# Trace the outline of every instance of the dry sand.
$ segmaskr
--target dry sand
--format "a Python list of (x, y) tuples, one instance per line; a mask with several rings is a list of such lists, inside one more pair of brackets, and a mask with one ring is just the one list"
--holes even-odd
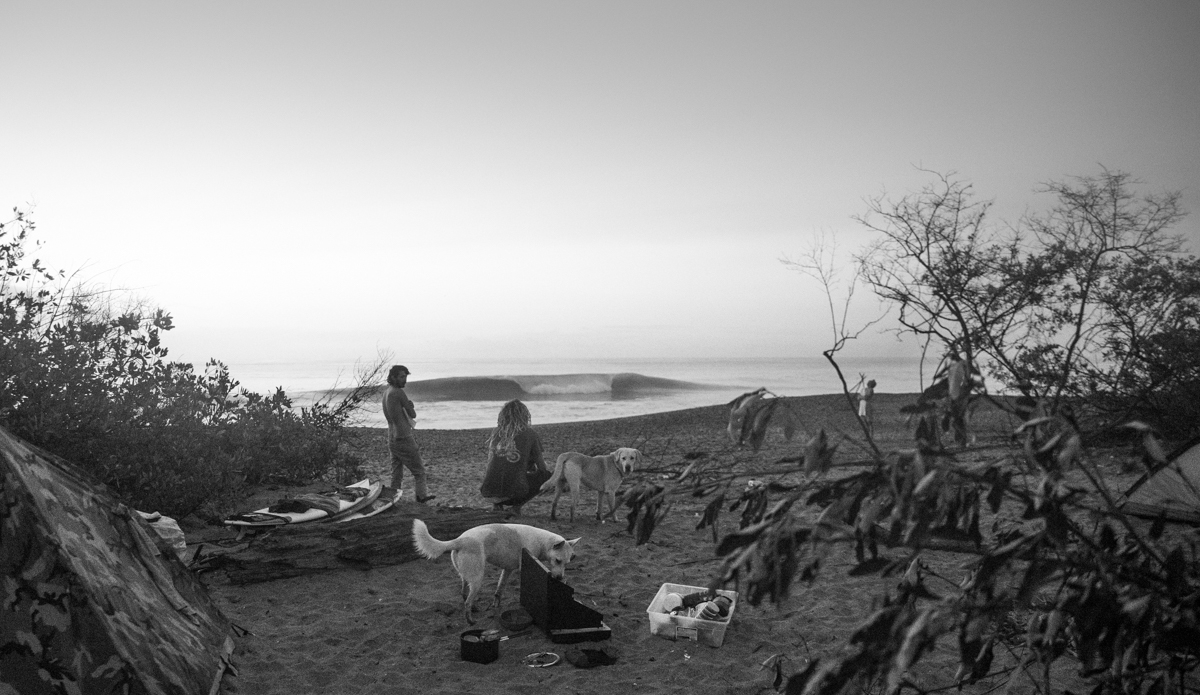
[[(518, 520), (583, 540), (565, 578), (579, 600), (601, 612), (612, 631), (612, 640), (578, 646), (602, 646), (620, 655), (617, 664), (580, 670), (564, 661), (548, 669), (522, 666), (522, 658), (537, 651), (564, 654), (572, 645), (553, 644), (539, 629), (500, 643), (500, 659), (484, 666), (459, 659), (459, 634), (468, 627), (462, 615), (458, 578), (447, 557), (362, 571), (349, 570), (238, 587), (216, 572), (202, 575), (221, 609), (248, 634), (241, 638), (220, 692), (228, 694), (357, 693), (747, 693), (770, 692), (774, 673), (763, 663), (781, 654), (785, 676), (802, 669), (809, 658), (833, 653), (871, 609), (871, 599), (889, 589), (895, 581), (846, 576), (854, 555), (835, 556), (815, 585), (797, 583), (786, 603), (752, 606), (741, 600), (720, 648), (652, 636), (646, 610), (662, 582), (704, 586), (719, 568), (710, 531), (694, 529), (707, 500), (681, 495), (650, 541), (640, 547), (626, 530), (624, 513), (602, 525), (593, 518), (596, 496), (590, 492), (572, 524), (561, 502), (558, 521), (549, 520), (550, 495), (531, 500)], [(632, 480), (662, 479), (698, 459), (713, 469), (737, 473), (743, 478), (797, 480), (796, 463), (780, 462), (801, 452), (805, 438), (823, 427), (833, 436), (857, 434), (849, 405), (840, 395), (786, 399), (801, 419), (802, 433), (789, 443), (774, 429), (760, 452), (732, 445), (725, 433), (726, 409), (722, 406), (598, 422), (538, 426), (550, 461), (563, 450), (604, 453), (622, 445), (642, 449), (647, 465)], [(478, 494), (486, 430), (418, 430), (417, 437), (429, 470), (434, 505), (488, 508)], [(912, 438), (898, 407), (914, 400), (909, 395), (877, 395), (878, 428), (884, 448), (907, 448)], [(927, 686), (950, 684), (954, 668), (953, 642), (946, 640), (919, 675)], [(362, 431), (370, 473), (388, 479), (385, 430)], [(961, 578), (966, 557), (943, 552), (929, 559), (951, 582)], [(979, 442), (1002, 441), (1010, 423), (993, 413)], [(727, 506), (719, 525), (721, 535), (737, 529), (740, 510), (730, 513)], [(504, 609), (518, 606), (519, 578), (507, 587)], [(498, 626), (484, 598), (478, 628)], [(838, 451), (844, 461), (863, 456), (849, 440)], [(499, 570), (490, 569), (485, 594), (489, 594)], [(979, 455), (996, 456), (998, 449), (983, 449)]]

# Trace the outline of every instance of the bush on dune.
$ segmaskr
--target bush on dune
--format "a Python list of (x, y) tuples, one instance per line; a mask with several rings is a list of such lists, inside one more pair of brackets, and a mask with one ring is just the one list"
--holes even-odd
[(361, 370), (359, 384), (338, 402), (322, 401), (298, 410), (281, 389), (268, 396), (243, 390), (224, 364), (212, 359), (200, 373), (191, 365), (170, 361), (161, 336), (173, 327), (170, 314), (134, 303), (118, 304), (119, 294), (84, 289), (62, 273), (52, 273), (26, 251), (34, 225), (26, 214), (16, 210), (15, 219), (0, 227), (0, 422), (16, 436), (76, 464), (135, 508), (178, 516), (197, 513), (213, 519), (221, 514), (248, 485), (265, 481), (305, 482), (331, 474), (343, 483), (355, 473), (360, 461), (349, 448), (346, 427), (353, 423), (356, 411), (379, 380), (380, 366)]

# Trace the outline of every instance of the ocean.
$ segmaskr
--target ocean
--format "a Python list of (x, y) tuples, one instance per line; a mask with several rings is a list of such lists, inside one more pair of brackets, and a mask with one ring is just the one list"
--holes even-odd
[[(406, 390), (417, 408), (419, 429), (468, 429), (493, 427), (501, 405), (517, 397), (529, 406), (534, 424), (570, 422), (615, 418), (727, 403), (740, 394), (763, 386), (778, 396), (802, 396), (841, 392), (836, 373), (823, 357), (783, 358), (564, 360), (415, 360), (403, 362), (412, 371)], [(281, 386), (299, 407), (354, 384), (356, 365), (324, 361), (312, 362), (230, 363), (230, 374), (250, 391), (269, 392)], [(838, 360), (852, 388), (861, 373), (878, 382), (878, 392), (915, 392), (921, 390), (919, 364), (913, 359), (876, 358), (867, 360)], [(387, 426), (376, 407), (363, 413), (365, 426)]]

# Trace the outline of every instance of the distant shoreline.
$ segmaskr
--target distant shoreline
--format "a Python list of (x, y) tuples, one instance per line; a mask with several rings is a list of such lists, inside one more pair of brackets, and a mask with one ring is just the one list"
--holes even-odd
[[(405, 389), (416, 405), (420, 427), (443, 429), (478, 429), (492, 426), (502, 403), (518, 398), (529, 406), (535, 422), (562, 423), (616, 418), (728, 403), (744, 393), (763, 387), (785, 397), (817, 396), (840, 392), (843, 387), (835, 371), (819, 358), (786, 359), (652, 360), (487, 361), (470, 363), (453, 362), (406, 365), (413, 370)], [(309, 386), (329, 384), (329, 378), (314, 364), (280, 364), (274, 372), (257, 374), (253, 382), (268, 377), (280, 383), (293, 383), (286, 390), (297, 408), (311, 405), (316, 400), (335, 403), (352, 389), (345, 383), (327, 388), (295, 388), (294, 383)], [(879, 382), (877, 388), (894, 392), (916, 392), (922, 389), (919, 366), (904, 360), (860, 360), (851, 365), (847, 374), (853, 383), (864, 372)], [(359, 425), (375, 427), (386, 426), (378, 409), (368, 402)], [(368, 401), (379, 399), (374, 392), (364, 394)]]
[[(600, 419), (566, 422), (544, 423), (533, 422), (534, 427), (539, 431), (602, 427), (626, 429), (648, 426), (665, 426), (673, 428), (711, 422), (715, 420), (726, 421), (729, 413), (729, 405), (725, 403), (658, 412)], [(847, 402), (845, 395), (840, 393), (779, 397), (796, 411), (802, 420), (820, 417), (827, 417), (843, 410), (850, 414), (856, 406)], [(895, 407), (915, 401), (919, 393), (876, 393), (880, 407), (889, 403)], [(492, 427), (460, 428), (421, 428), (418, 417), (416, 432), (454, 433), (487, 432)], [(354, 428), (370, 432), (386, 432), (386, 427), (363, 426)]]

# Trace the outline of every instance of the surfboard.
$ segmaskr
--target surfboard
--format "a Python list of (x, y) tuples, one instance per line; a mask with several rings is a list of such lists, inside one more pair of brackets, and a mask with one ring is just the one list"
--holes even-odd
[(234, 515), (224, 520), (224, 524), (232, 526), (271, 526), (311, 522), (328, 517), (338, 518), (346, 514), (354, 513), (370, 505), (378, 499), (383, 487), (382, 482), (378, 481), (373, 483), (367, 478), (346, 487), (363, 489), (363, 494), (346, 494), (339, 489), (321, 496), (329, 499), (327, 506), (337, 505), (337, 511), (332, 514), (326, 509), (314, 506), (304, 510), (295, 512), (272, 511), (270, 506), (252, 512)]
[(348, 513), (331, 519), (332, 522), (337, 523), (373, 516), (394, 506), (401, 498), (402, 490), (394, 490), (391, 488), (384, 488), (384, 490), (376, 500), (366, 507), (357, 511)]
[(337, 512), (329, 516), (328, 521), (337, 521), (348, 515), (357, 513), (369, 507), (377, 501), (383, 490), (383, 484), (380, 480), (370, 484), (368, 479), (354, 485), (359, 487), (361, 483), (367, 483), (368, 493), (351, 504), (342, 508)]

